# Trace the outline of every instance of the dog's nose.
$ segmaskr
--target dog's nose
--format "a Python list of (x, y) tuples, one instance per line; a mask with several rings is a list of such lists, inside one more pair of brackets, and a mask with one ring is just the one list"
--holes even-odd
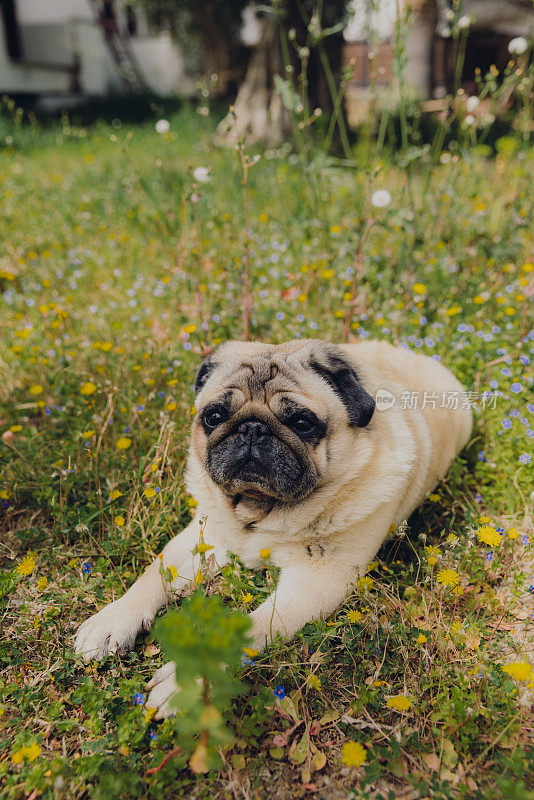
[(250, 441), (259, 442), (266, 438), (270, 433), (269, 427), (258, 421), (248, 421), (241, 424), (238, 429), (238, 433), (244, 441)]

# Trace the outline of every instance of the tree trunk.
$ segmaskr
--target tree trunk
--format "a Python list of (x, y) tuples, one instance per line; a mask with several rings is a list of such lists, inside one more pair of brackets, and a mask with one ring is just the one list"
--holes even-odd
[(261, 38), (252, 56), (243, 82), (240, 87), (233, 107), (235, 111), (222, 120), (217, 129), (217, 137), (221, 143), (232, 145), (243, 139), (247, 145), (262, 141), (270, 147), (282, 142), (292, 131), (292, 122), (290, 113), (283, 105), (281, 98), (275, 91), (274, 82), (274, 74), (284, 75), (284, 65), (277, 21), (265, 17), (261, 21), (262, 31)]

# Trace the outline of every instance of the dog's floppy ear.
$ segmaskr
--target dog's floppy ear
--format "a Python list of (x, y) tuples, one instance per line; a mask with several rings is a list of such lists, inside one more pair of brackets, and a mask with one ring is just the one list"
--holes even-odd
[(348, 413), (350, 427), (365, 427), (371, 421), (375, 408), (375, 401), (365, 390), (361, 384), (354, 368), (344, 356), (343, 352), (335, 347), (324, 347), (314, 352), (310, 361), (310, 365), (317, 373), (323, 377), (336, 393), (344, 404)]
[(195, 395), (197, 395), (203, 387), (216, 366), (216, 365), (213, 361), (213, 357), (210, 355), (204, 360), (199, 369), (196, 376), (194, 385)]

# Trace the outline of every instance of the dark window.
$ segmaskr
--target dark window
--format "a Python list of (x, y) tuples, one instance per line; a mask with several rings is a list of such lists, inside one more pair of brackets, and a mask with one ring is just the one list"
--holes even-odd
[(22, 46), (19, 27), (18, 24), (15, 0), (0, 0), (0, 8), (3, 20), (5, 35), (6, 47), (9, 58), (14, 61), (20, 61), (22, 58)]

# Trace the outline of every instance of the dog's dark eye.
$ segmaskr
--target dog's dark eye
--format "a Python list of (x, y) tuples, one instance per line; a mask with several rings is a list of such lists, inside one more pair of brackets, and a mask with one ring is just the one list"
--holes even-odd
[(214, 429), (224, 422), (228, 419), (228, 412), (223, 409), (213, 409), (204, 413), (202, 420), (205, 427), (209, 429)]
[(294, 416), (289, 422), (289, 426), (298, 434), (302, 435), (306, 435), (312, 433), (315, 429), (315, 424), (313, 420), (304, 416)]

